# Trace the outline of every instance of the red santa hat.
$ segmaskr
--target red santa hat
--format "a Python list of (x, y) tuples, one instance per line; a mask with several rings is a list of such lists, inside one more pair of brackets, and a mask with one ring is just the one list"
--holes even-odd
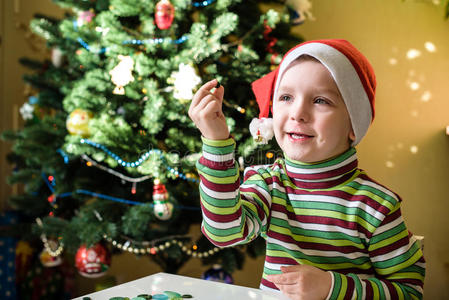
[(268, 128), (272, 122), (268, 115), (280, 83), (280, 79), (289, 65), (302, 55), (308, 55), (313, 57), (319, 61), (328, 69), (336, 84), (341, 94), (347, 108), (356, 138), (352, 145), (354, 146), (358, 144), (366, 133), (374, 117), (375, 112), (374, 107), (375, 97), (376, 81), (374, 71), (372, 67), (364, 55), (346, 40), (336, 39), (330, 39), (328, 40), (318, 40), (301, 43), (290, 50), (285, 54), (279, 66), (273, 71), (252, 83), (252, 88), (255, 95), (260, 110), (259, 119), (255, 119), (251, 122), (250, 127), (251, 132), (256, 139), (260, 142), (265, 143), (273, 137), (272, 128), (270, 133)]
[(163, 185), (159, 179), (155, 179), (154, 181), (153, 192), (153, 200), (156, 201), (163, 201), (168, 199), (168, 193), (164, 184)]

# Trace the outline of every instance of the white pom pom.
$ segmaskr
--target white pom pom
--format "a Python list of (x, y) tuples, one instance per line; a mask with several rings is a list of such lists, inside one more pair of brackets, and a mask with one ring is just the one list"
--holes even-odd
[(58, 68), (62, 66), (63, 61), (64, 57), (64, 55), (60, 49), (58, 48), (53, 48), (51, 52), (51, 60), (53, 65)]
[(262, 144), (267, 144), (269, 140), (273, 138), (274, 134), (273, 127), (273, 122), (272, 118), (263, 118), (259, 119), (255, 118), (251, 121), (249, 127), (251, 134), (256, 142)]

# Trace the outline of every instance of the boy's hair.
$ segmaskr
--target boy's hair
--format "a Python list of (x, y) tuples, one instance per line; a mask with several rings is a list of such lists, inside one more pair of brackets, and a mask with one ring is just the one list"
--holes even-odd
[(297, 62), (301, 62), (310, 61), (320, 62), (319, 60), (314, 57), (307, 54), (303, 54), (299, 56), (296, 60)]
[(305, 55), (310, 56), (317, 60), (328, 69), (336, 84), (342, 96), (348, 111), (356, 138), (352, 145), (354, 146), (358, 144), (366, 133), (374, 117), (374, 102), (376, 85), (376, 81), (374, 71), (367, 59), (351, 44), (345, 40), (332, 39), (330, 40), (323, 40), (311, 41), (300, 44), (293, 48), (285, 54), (279, 66), (273, 71), (252, 83), (252, 87), (260, 109), (259, 119), (268, 118), (271, 105), (279, 86), (280, 79), (283, 73), (291, 63), (300, 57)]

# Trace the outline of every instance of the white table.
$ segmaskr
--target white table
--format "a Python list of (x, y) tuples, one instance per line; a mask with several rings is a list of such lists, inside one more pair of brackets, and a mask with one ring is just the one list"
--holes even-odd
[(157, 273), (152, 275), (97, 292), (86, 295), (75, 299), (76, 300), (82, 300), (85, 296), (89, 297), (93, 300), (108, 300), (113, 297), (128, 297), (131, 299), (141, 294), (147, 294), (152, 295), (157, 294), (161, 294), (165, 291), (172, 291), (181, 294), (189, 294), (193, 296), (192, 300), (249, 300), (253, 299), (262, 300), (284, 300), (288, 299), (280, 293), (268, 291), (222, 283), (187, 277), (183, 276), (164, 273)]

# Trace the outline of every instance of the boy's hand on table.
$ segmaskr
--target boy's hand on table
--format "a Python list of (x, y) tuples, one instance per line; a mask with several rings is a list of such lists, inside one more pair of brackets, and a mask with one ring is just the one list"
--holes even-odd
[[(222, 107), (224, 91), (224, 86), (218, 86), (217, 88), (218, 81), (215, 79), (204, 84), (195, 94), (192, 100), (188, 113), (190, 117), (205, 138), (213, 140), (223, 140), (229, 138), (230, 134), (225, 117), (222, 111)], [(213, 92), (211, 90), (215, 88)]]
[(282, 274), (271, 275), (267, 275), (267, 279), (275, 284), (283, 294), (294, 300), (324, 300), (328, 296), (332, 282), (331, 274), (312, 266), (306, 265), (294, 265), (296, 266), (281, 267)]

